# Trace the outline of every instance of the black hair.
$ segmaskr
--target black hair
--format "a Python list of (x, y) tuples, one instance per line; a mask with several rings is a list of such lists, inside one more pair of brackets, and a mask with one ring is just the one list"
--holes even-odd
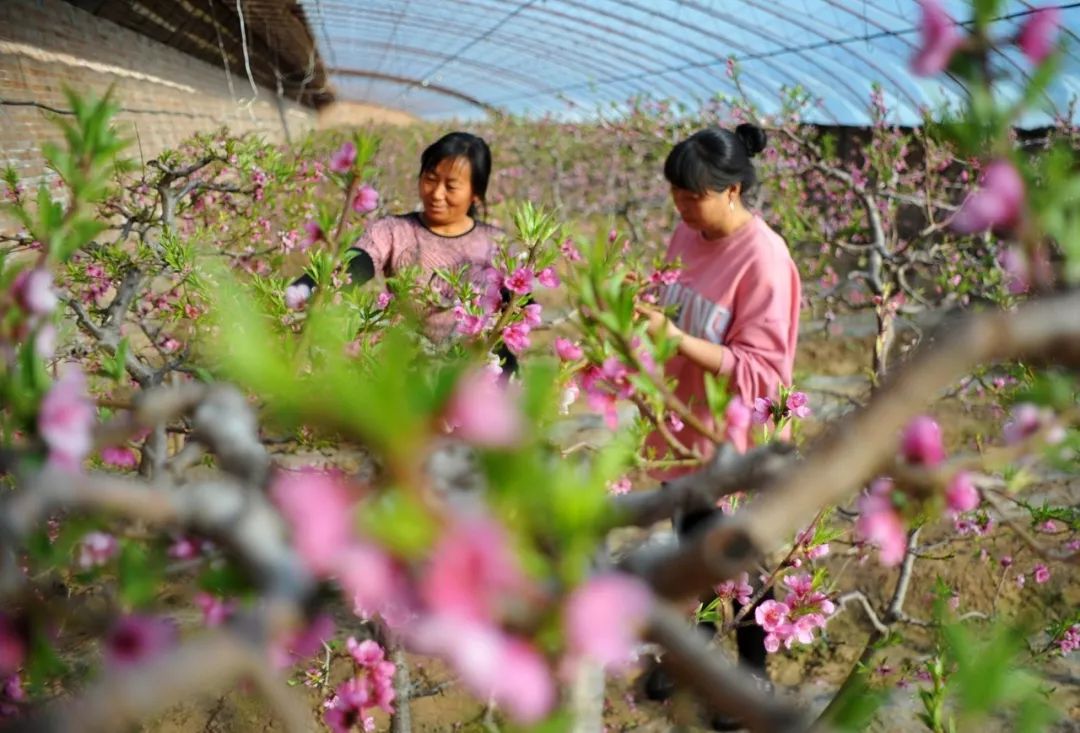
[(665, 161), (664, 174), (669, 183), (678, 188), (702, 194), (709, 190), (720, 192), (735, 183), (740, 183), (743, 195), (753, 189), (757, 182), (756, 173), (751, 159), (766, 147), (766, 134), (760, 127), (743, 122), (734, 131), (712, 127), (701, 130), (675, 145)]
[[(420, 175), (433, 171), (445, 159), (463, 158), (469, 161), (471, 170), (471, 186), (473, 195), (477, 197), (482, 205), (486, 204), (486, 194), (491, 168), (491, 153), (487, 144), (481, 137), (465, 132), (450, 132), (426, 148), (421, 155)], [(469, 216), (476, 216), (476, 205), (471, 205), (468, 212)]]

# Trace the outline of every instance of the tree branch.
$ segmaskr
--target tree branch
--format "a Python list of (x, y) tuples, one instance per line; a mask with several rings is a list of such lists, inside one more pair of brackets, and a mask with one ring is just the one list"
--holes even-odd
[(109, 733), (128, 729), (184, 700), (201, 694), (217, 692), (243, 678), (252, 681), (264, 697), (275, 709), (286, 730), (306, 733), (312, 730), (310, 717), (299, 697), (275, 676), (265, 657), (252, 642), (242, 639), (234, 632), (208, 632), (200, 637), (133, 669), (114, 672), (86, 690), (74, 700), (56, 704), (38, 714), (17, 721), (4, 729), (5, 733), (61, 733), (76, 731)]
[(808, 726), (797, 709), (778, 698), (770, 696), (760, 689), (749, 674), (725, 662), (720, 655), (706, 645), (701, 636), (688, 626), (680, 613), (668, 607), (660, 606), (652, 612), (647, 633), (648, 638), (665, 648), (664, 666), (702, 698), (714, 711), (735, 717), (743, 721), (750, 730), (759, 733), (792, 733), (805, 731)]
[(980, 363), (1019, 358), (1080, 366), (1080, 292), (1072, 292), (1031, 302), (1011, 312), (991, 312), (968, 317), (943, 333), (940, 343), (921, 348), (906, 365), (891, 376), (869, 405), (834, 426), (807, 454), (807, 458), (793, 463), (781, 476), (763, 485), (762, 496), (737, 516), (702, 533), (676, 550), (645, 550), (630, 554), (623, 564), (649, 581), (662, 597), (681, 598), (751, 569), (752, 565), (801, 526), (818, 508), (843, 501), (892, 462), (901, 429), (944, 389)]

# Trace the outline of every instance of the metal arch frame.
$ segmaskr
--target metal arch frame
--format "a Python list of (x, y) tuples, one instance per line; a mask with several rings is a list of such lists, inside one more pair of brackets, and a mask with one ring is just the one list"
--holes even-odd
[(489, 104), (458, 90), (431, 83), (424, 84), (413, 78), (393, 75), (371, 70), (344, 68), (327, 70), (332, 75), (378, 80), (401, 84), (411, 84), (419, 86), (425, 90), (464, 101), (471, 105), (495, 114), (499, 110)]
[[(618, 44), (614, 45), (602, 37), (591, 34), (584, 34), (571, 27), (561, 24), (555, 27), (560, 30), (571, 31), (576, 31), (579, 36), (593, 41), (606, 42), (620, 52), (617, 58), (629, 65), (634, 65), (640, 68), (645, 69), (640, 64), (642, 59), (641, 55), (628, 55), (632, 52), (629, 47)], [(600, 64), (599, 57), (591, 54), (587, 57), (590, 68), (596, 71), (605, 71), (611, 68), (609, 64)], [(554, 49), (541, 45), (536, 49), (557, 50), (564, 55), (571, 55), (570, 50), (563, 46), (559, 46)], [(648, 91), (640, 86), (635, 86), (629, 83), (623, 83), (630, 89), (630, 93), (635, 94)], [(517, 39), (530, 39), (533, 37), (515, 33), (510, 35), (504, 31), (503, 38), (509, 37)], [(477, 2), (466, 2), (462, 4), (471, 5), (481, 9), (489, 8), (489, 5), (482, 5)], [(568, 63), (557, 62), (558, 65), (573, 70), (574, 66)], [(347, 16), (361, 18), (364, 16), (346, 11)], [(684, 88), (685, 93), (690, 93), (690, 88)], [(660, 51), (666, 51), (654, 45), (653, 47)], [(341, 8), (341, 5), (335, 5), (334, 8)], [(581, 57), (582, 55), (579, 51), (576, 56)], [(513, 44), (503, 43), (508, 46)], [(517, 47), (523, 47), (520, 43)], [(519, 96), (514, 99), (523, 98)], [(650, 57), (650, 61), (655, 59)]]
[[(462, 65), (471, 70), (467, 73), (474, 75), (488, 70), (499, 75), (510, 84), (525, 89), (532, 89), (529, 84), (532, 80), (528, 76), (512, 70), (500, 67), (496, 68), (485, 66), (481, 63), (471, 59), (461, 59)], [(420, 58), (438, 57), (437, 52), (418, 47), (394, 44), (395, 53)], [(384, 42), (369, 42), (365, 39), (358, 40), (364, 40), (368, 46), (375, 49), (385, 48), (391, 44)], [(333, 73), (334, 69), (327, 69), (328, 73)], [(357, 40), (359, 39), (348, 38), (344, 40)]]

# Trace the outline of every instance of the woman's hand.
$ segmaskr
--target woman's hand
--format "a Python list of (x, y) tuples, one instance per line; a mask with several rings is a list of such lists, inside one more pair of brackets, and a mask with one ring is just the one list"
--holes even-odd
[(648, 321), (647, 329), (650, 336), (654, 338), (658, 338), (662, 335), (668, 338), (674, 338), (680, 336), (682, 333), (667, 317), (662, 311), (648, 304), (638, 302), (634, 304), (637, 314)]

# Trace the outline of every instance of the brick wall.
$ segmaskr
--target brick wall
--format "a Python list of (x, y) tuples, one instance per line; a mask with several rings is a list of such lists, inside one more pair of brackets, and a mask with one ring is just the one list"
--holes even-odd
[(232, 90), (225, 71), (81, 10), (61, 0), (0, 0), (0, 166), (13, 165), (32, 183), (46, 173), (40, 151), (43, 141), (60, 139), (46, 109), (29, 103), (63, 110), (69, 107), (62, 91), (65, 85), (78, 91), (102, 94), (113, 84), (115, 101), (123, 108), (117, 119), (127, 137), (139, 140), (128, 152), (147, 159), (197, 132), (211, 131), (225, 124), (236, 133), (254, 131), (273, 141), (284, 140), (286, 124), (291, 135), (298, 136), (311, 128), (315, 120), (314, 110), (286, 101), (281, 105), (273, 91), (260, 88), (255, 99), (246, 76), (232, 74)]

